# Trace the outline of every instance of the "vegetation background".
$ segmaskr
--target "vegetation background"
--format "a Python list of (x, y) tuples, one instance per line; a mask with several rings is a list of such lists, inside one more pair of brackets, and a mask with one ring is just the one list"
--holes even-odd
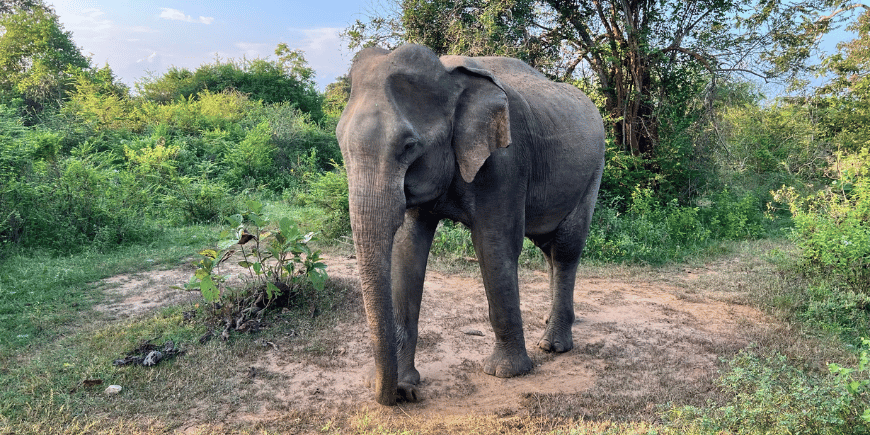
[[(785, 424), (790, 433), (867, 433), (870, 429), (870, 370), (867, 360), (870, 301), (870, 7), (851, 1), (702, 0), (682, 2), (647, 1), (395, 0), (389, 12), (359, 20), (344, 32), (350, 47), (422, 42), (440, 54), (505, 55), (522, 58), (554, 79), (578, 85), (598, 103), (609, 130), (606, 169), (584, 262), (659, 265), (726, 253), (735, 242), (765, 238), (789, 240), (796, 253), (771, 252), (782, 275), (801, 278), (777, 295), (759, 303), (782, 318), (799, 322), (812, 334), (828, 334), (854, 356), (852, 363), (831, 366), (830, 372), (810, 372), (784, 354), (741, 353), (721, 382), (734, 398), (729, 407), (673, 411), (659, 429), (763, 433)], [(97, 66), (82, 54), (49, 5), (41, 0), (0, 1), (0, 357), (4, 362), (0, 379), (21, 375), (10, 368), (19, 354), (52, 344), (89, 301), (87, 284), (119, 271), (137, 269), (135, 257), (152, 257), (153, 264), (172, 263), (217, 242), (219, 229), (250, 214), (251, 203), (297, 221), (302, 231), (316, 231), (323, 246), (349, 236), (346, 184), (334, 129), (350, 89), (346, 77), (318, 92), (303, 53), (280, 43), (269, 59), (217, 60), (193, 70), (178, 68), (136, 82), (132, 89), (117, 80), (109, 65)], [(466, 229), (444, 222), (432, 249), (438, 258), (459, 259), (474, 255)], [(26, 390), (16, 386), (0, 393), (0, 425), (11, 427), (28, 418)], [(822, 35), (845, 26), (858, 36), (813, 65)], [(818, 419), (801, 420), (777, 407), (802, 399)], [(541, 260), (530, 244), (522, 256), (527, 264)]]

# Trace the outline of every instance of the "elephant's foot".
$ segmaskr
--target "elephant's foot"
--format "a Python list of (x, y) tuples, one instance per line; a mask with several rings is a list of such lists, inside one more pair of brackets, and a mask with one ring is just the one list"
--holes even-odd
[(400, 402), (417, 402), (422, 400), (419, 391), (416, 386), (408, 383), (399, 382), (397, 389), (397, 400)]
[[(416, 385), (420, 383), (420, 377), (419, 373), (416, 369), (412, 368), (399, 376), (398, 384), (396, 394), (396, 398), (398, 402), (417, 402), (423, 399)], [(364, 375), (364, 383), (366, 387), (374, 390), (375, 386), (375, 371), (373, 367), (371, 370)]]
[(518, 351), (511, 351), (497, 346), (495, 351), (484, 362), (484, 373), (498, 377), (505, 378), (523, 375), (531, 372), (533, 365), (524, 348), (522, 348)]
[(563, 353), (573, 349), (573, 341), (570, 322), (567, 326), (559, 327), (553, 323), (548, 322), (547, 327), (542, 337), (538, 343), (539, 348), (547, 352)]

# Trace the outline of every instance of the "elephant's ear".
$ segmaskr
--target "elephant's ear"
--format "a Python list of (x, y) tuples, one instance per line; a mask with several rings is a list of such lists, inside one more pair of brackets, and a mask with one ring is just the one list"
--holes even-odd
[(507, 95), (497, 79), (484, 70), (462, 65), (447, 69), (463, 87), (458, 99), (455, 114), (452, 142), (462, 177), (468, 183), (473, 181), (478, 171), (492, 152), (498, 148), (504, 148), (510, 145), (511, 138), (509, 112)]

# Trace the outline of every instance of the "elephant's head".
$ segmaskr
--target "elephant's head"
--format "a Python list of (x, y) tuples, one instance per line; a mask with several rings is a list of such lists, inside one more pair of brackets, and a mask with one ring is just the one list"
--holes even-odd
[(508, 96), (493, 76), (456, 58), (447, 66), (430, 50), (422, 46), (408, 45), (391, 52), (376, 48), (365, 49), (357, 55), (350, 72), (351, 95), (336, 130), (348, 174), (350, 213), (366, 312), (374, 347), (375, 377), (373, 384), (378, 402), (385, 405), (395, 404), (397, 396), (397, 370), (394, 314), (391, 297), (391, 255), (394, 236), (403, 222), (406, 209), (432, 201), (445, 193), (455, 179), (469, 184), (494, 149), (510, 145)]

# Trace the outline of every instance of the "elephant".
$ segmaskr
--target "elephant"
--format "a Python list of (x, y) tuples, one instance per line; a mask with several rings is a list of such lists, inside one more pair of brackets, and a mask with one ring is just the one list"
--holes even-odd
[(395, 405), (398, 400), (418, 401), (420, 376), (415, 364), (419, 317), (428, 255), (438, 223), (445, 218), (469, 227), (482, 276), (496, 345), (484, 363), (483, 372), (502, 378), (528, 374), (534, 366), (526, 350), (519, 300), (518, 261), (526, 236), (541, 250), (548, 264), (552, 305), (539, 347), (546, 352), (565, 352), (572, 349), (573, 295), (578, 264), (588, 233), (604, 167), (605, 131), (599, 111), (589, 98), (575, 87), (551, 81), (521, 60), (499, 57), (438, 56), (425, 46), (408, 44), (390, 51), (375, 47), (362, 50), (354, 57), (349, 75), (351, 86), (350, 97), (337, 125), (336, 133), (347, 171), (351, 227), (363, 300), (376, 365), (368, 383), (380, 405)]

